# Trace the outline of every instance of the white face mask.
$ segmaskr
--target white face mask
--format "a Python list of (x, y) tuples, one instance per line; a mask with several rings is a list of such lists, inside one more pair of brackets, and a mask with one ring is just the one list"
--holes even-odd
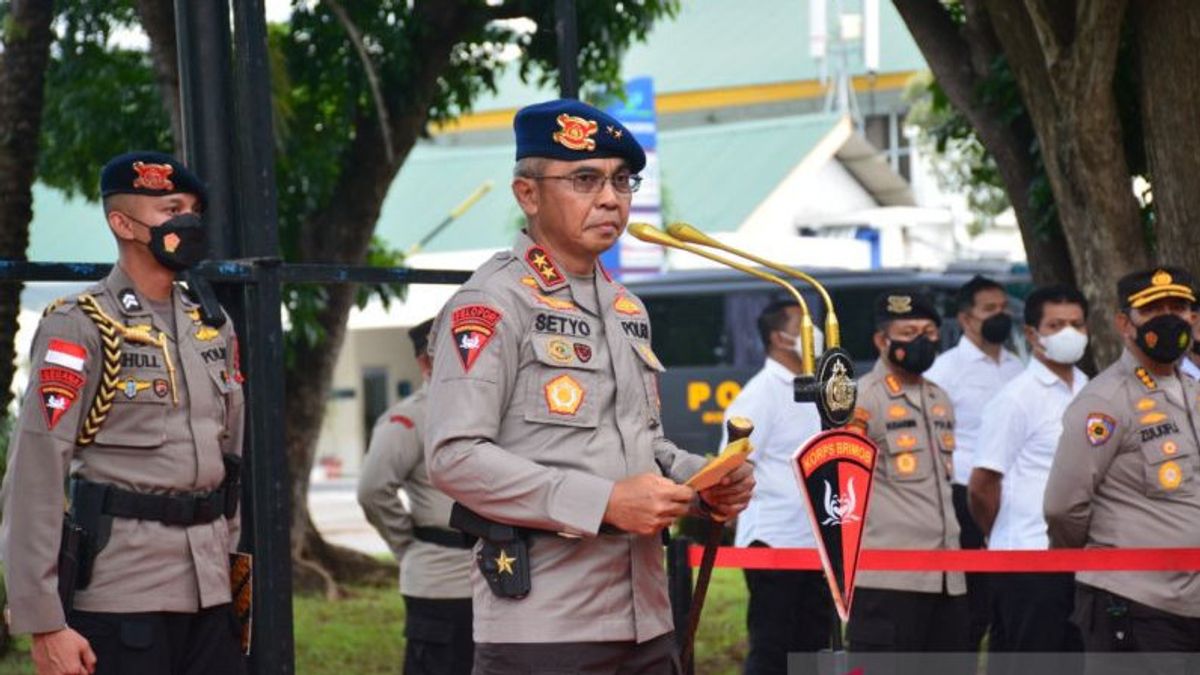
[[(814, 326), (813, 333), (813, 342), (814, 358), (819, 358), (824, 350), (824, 339), (822, 330)], [(780, 331), (781, 334), (793, 340), (793, 351), (802, 359), (803, 357), (803, 350), (801, 337), (798, 335), (792, 335), (784, 331)]]
[(1088, 336), (1070, 325), (1055, 333), (1047, 336), (1039, 335), (1038, 337), (1048, 359), (1057, 363), (1068, 365), (1076, 364), (1082, 357), (1088, 344)]

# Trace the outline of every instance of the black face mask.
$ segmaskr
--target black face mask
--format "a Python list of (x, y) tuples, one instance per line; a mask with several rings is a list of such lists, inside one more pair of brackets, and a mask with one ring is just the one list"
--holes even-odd
[(1002, 312), (991, 316), (982, 322), (981, 329), (981, 334), (984, 340), (989, 343), (998, 345), (1004, 344), (1010, 335), (1012, 328), (1012, 317), (1006, 313)]
[(1163, 314), (1149, 320), (1137, 328), (1136, 343), (1141, 350), (1154, 361), (1164, 364), (1174, 363), (1186, 352), (1191, 344), (1191, 325), (1184, 319), (1174, 314)]
[(932, 365), (938, 353), (939, 344), (922, 334), (909, 341), (892, 340), (888, 350), (888, 358), (892, 363), (910, 373), (918, 375), (929, 369)]
[(131, 217), (130, 219), (148, 228), (151, 238), (148, 246), (155, 259), (165, 268), (178, 272), (191, 268), (208, 255), (207, 231), (199, 214), (186, 213), (172, 217), (155, 228)]

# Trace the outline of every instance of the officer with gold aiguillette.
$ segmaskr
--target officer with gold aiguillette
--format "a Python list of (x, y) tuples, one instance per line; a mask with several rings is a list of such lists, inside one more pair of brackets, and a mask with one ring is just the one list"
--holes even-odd
[[(3, 551), (12, 631), (33, 634), (32, 656), (39, 674), (86, 673), (111, 674), (242, 673), (245, 668), (234, 613), (248, 611), (248, 586), (231, 589), (231, 579), (246, 581), (245, 558), (237, 558), (239, 476), (243, 435), (243, 393), (236, 338), (225, 314), (203, 314), (199, 303), (174, 281), (205, 255), (204, 187), (196, 176), (171, 156), (139, 151), (116, 157), (103, 168), (100, 181), (107, 224), (117, 241), (119, 260), (108, 277), (79, 295), (59, 300), (47, 309), (32, 344), (30, 377), (10, 446), (9, 464), (3, 487)], [(69, 513), (64, 514), (64, 485), (70, 485)]]
[[(1126, 275), (1116, 285), (1121, 306), (1114, 323), (1125, 347), (1119, 359), (1091, 380), (1068, 407), (1063, 419), (1063, 429), (1045, 490), (1044, 507), (1051, 548), (1121, 548), (1200, 547), (1200, 425), (1200, 390), (1190, 377), (1180, 376), (1178, 364), (1191, 345), (1196, 295), (1193, 277), (1180, 268), (1162, 267)], [(1079, 626), (1087, 652), (1200, 652), (1200, 574), (1194, 571), (1134, 572), (1077, 572), (1074, 622)], [(1154, 669), (1144, 663), (1131, 671), (1122, 671), (1119, 659), (1088, 657), (1087, 672), (1147, 672)]]

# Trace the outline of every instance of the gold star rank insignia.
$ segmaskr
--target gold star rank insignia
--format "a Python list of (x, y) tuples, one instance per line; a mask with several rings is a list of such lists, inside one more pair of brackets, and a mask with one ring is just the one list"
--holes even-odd
[(538, 276), (545, 287), (554, 287), (567, 281), (547, 252), (539, 246), (535, 245), (526, 250), (524, 260)]
[(513, 557), (509, 557), (504, 549), (500, 549), (500, 554), (495, 560), (499, 574), (507, 573), (511, 575), (515, 574), (513, 567), (513, 563), (517, 562), (517, 559)]

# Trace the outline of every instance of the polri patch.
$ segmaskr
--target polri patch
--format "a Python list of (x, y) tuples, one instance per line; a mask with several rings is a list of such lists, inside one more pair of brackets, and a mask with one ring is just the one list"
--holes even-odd
[(459, 307), (452, 312), (451, 331), (461, 361), (465, 372), (469, 372), (483, 349), (493, 336), (496, 328), (502, 317), (499, 311), (489, 306), (472, 304)]
[(1085, 432), (1089, 443), (1094, 447), (1104, 444), (1111, 436), (1116, 426), (1116, 421), (1110, 416), (1106, 414), (1097, 412), (1091, 412), (1086, 419)]
[(392, 423), (399, 424), (408, 429), (414, 428), (415, 424), (409, 417), (399, 414), (390, 416), (389, 421)]

